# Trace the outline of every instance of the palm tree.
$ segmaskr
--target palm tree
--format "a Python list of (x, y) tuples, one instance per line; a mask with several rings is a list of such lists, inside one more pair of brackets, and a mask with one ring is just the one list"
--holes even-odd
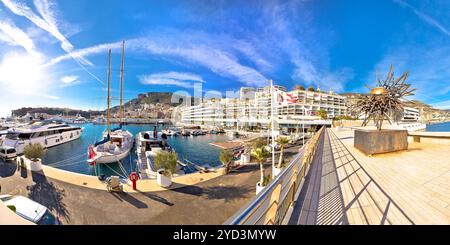
[(321, 108), (318, 112), (318, 117), (319, 115), (321, 119), (324, 120), (328, 119), (328, 114), (326, 110), (322, 109)]
[(269, 153), (266, 149), (265, 147), (260, 147), (255, 149), (254, 149), (251, 154), (256, 160), (259, 163), (260, 167), (260, 182), (259, 182), (261, 187), (264, 187), (264, 176), (265, 178), (264, 171), (264, 167), (263, 165), (265, 161), (266, 161), (270, 154)]
[(308, 91), (314, 92), (315, 90), (313, 86), (309, 86), (311, 87), (308, 87)]
[(230, 150), (223, 150), (225, 149), (221, 150), (219, 158), (221, 162), (226, 169), (226, 173), (230, 172), (229, 171), (229, 166), (232, 159), (233, 155)]
[(279, 137), (276, 142), (280, 145), (280, 153), (279, 162), (277, 167), (279, 170), (282, 166), (283, 161), (284, 149), (285, 145), (289, 143), (289, 138), (285, 137)]

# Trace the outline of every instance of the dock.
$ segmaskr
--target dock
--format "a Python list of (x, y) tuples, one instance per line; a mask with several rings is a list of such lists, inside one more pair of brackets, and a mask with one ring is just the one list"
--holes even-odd
[(296, 203), (289, 224), (315, 225), (328, 225), (351, 224), (365, 225), (370, 224), (382, 225), (395, 224), (450, 224), (450, 163), (446, 160), (450, 158), (450, 146), (445, 144), (410, 142), (408, 150), (371, 156), (367, 156), (353, 147), (353, 137), (354, 131), (350, 129), (327, 129), (321, 137), (314, 159)]

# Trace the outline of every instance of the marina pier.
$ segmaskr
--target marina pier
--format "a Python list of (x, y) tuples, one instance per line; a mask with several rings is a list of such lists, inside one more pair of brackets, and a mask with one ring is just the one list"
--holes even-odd
[[(450, 159), (450, 149), (447, 143), (450, 138), (447, 133), (433, 134), (434, 142), (413, 142), (420, 135), (426, 139), (427, 133), (411, 133), (409, 137), (409, 150), (370, 156), (365, 155), (353, 146), (353, 129), (349, 128), (332, 129), (328, 128), (320, 132), (320, 136), (311, 159), (303, 152), (289, 164), (285, 173), (268, 188), (226, 222), (226, 224), (269, 224), (320, 225), (343, 225), (347, 224), (368, 225), (408, 224), (450, 224), (450, 167), (448, 162), (438, 159)], [(299, 186), (293, 191), (283, 191), (286, 185)], [(308, 171), (305, 175), (302, 170)]]

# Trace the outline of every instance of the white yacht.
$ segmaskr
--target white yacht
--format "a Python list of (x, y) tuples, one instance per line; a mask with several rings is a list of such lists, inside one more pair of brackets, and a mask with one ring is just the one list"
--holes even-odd
[[(154, 158), (158, 152), (163, 151), (172, 151), (172, 148), (167, 143), (167, 142), (152, 131), (142, 131), (137, 136), (137, 144), (136, 153), (138, 157), (138, 168), (139, 174), (142, 179), (156, 178), (156, 174), (157, 170), (154, 162)], [(176, 174), (180, 175), (185, 173), (182, 168), (178, 163)]]
[(74, 118), (72, 123), (75, 124), (83, 124), (87, 123), (87, 122), (86, 118), (85, 118), (78, 114), (75, 119)]
[[(110, 91), (110, 70), (111, 48), (108, 53), (108, 78), (107, 101), (107, 113), (106, 122), (107, 128), (103, 135), (103, 139), (88, 148), (88, 155), (89, 157), (88, 162), (90, 165), (94, 165), (98, 163), (103, 164), (114, 163), (119, 162), (124, 159), (128, 155), (134, 144), (134, 139), (132, 134), (128, 131), (122, 128), (122, 122), (119, 128), (110, 130), (110, 104), (111, 100)], [(121, 119), (123, 122), (124, 115), (122, 106), (123, 90), (124, 49), (124, 44), (123, 42), (122, 51), (122, 62), (120, 80), (120, 111)]]
[(28, 144), (40, 143), (45, 149), (51, 147), (66, 143), (77, 139), (81, 136), (83, 129), (79, 127), (75, 127), (62, 123), (43, 121), (45, 122), (36, 122), (32, 124), (18, 128), (12, 128), (8, 129), (5, 137), (0, 148), (0, 157), (5, 158), (13, 158), (23, 153), (24, 147)]

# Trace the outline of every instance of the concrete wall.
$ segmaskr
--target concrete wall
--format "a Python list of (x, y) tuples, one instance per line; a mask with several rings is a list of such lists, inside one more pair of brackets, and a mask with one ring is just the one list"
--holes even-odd
[(413, 142), (425, 143), (430, 144), (441, 144), (450, 145), (450, 132), (410, 132), (408, 136), (408, 142), (412, 143)]

